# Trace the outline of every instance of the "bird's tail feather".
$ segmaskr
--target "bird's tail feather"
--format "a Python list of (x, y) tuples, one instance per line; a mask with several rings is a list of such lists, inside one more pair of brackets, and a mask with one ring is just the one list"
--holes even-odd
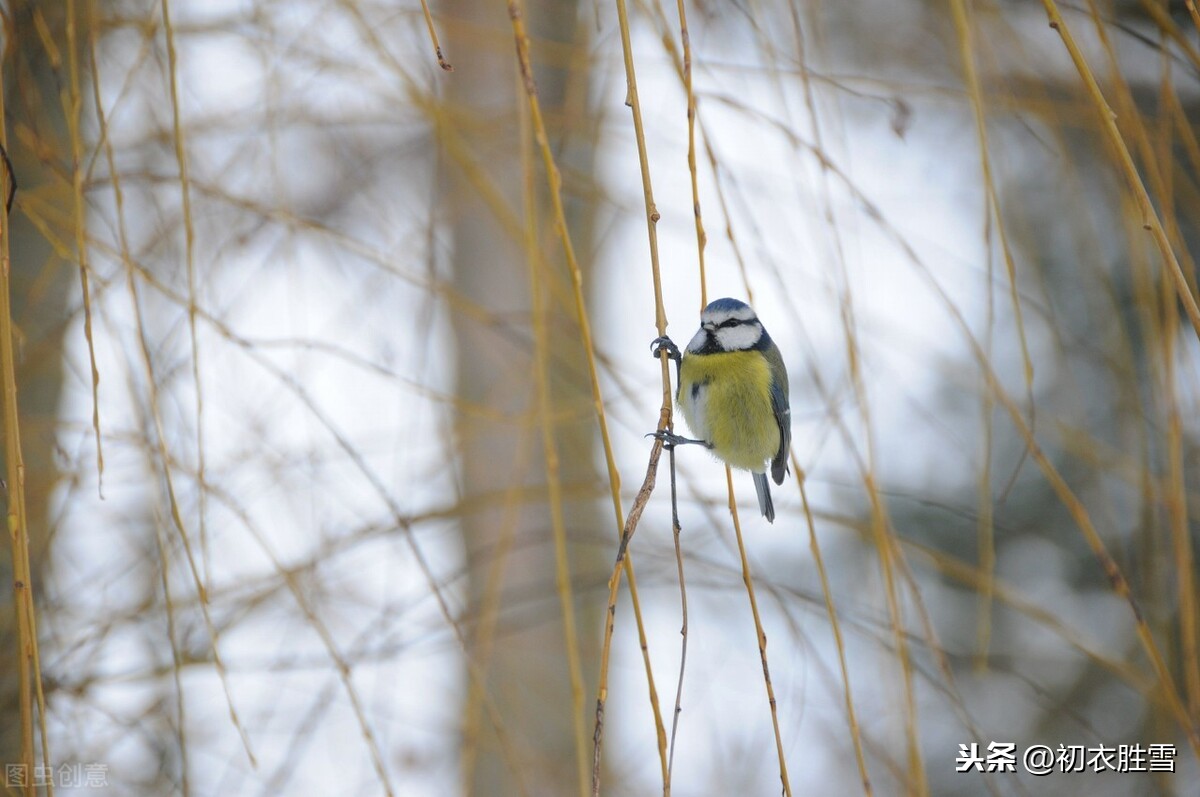
[(768, 521), (773, 523), (775, 517), (775, 513), (770, 493), (768, 478), (765, 473), (760, 473), (754, 472), (753, 477), (755, 486), (761, 511)]

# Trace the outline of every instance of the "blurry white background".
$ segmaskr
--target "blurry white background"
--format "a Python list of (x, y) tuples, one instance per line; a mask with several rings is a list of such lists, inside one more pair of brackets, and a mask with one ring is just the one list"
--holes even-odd
[[(619, 535), (571, 281), (519, 84), (512, 26), (505, 3), (447, 0), (431, 10), (452, 73), (439, 68), (419, 4), (382, 2), (88, 2), (7, 4), (4, 72), (10, 147), (21, 188), (13, 215), (14, 298), (48, 737), (54, 762), (104, 762), (112, 794), (571, 794), (583, 761), (589, 774), (607, 584)], [(856, 742), (875, 794), (1194, 794), (1196, 762), (1185, 731), (1200, 719), (1193, 539), (1197, 341), (1082, 81), (1040, 4), (911, 2), (687, 4), (708, 296), (749, 298), (784, 354), (791, 377), (794, 455), (805, 473), (811, 528), (794, 477), (775, 490), (776, 523), (758, 517), (747, 473), (733, 478), (765, 632), (784, 755), (793, 793), (861, 793)], [(663, 388), (648, 344), (658, 334), (639, 165), (614, 4), (542, 1), (523, 8), (586, 305), (624, 513), (644, 476)], [(678, 795), (780, 793), (780, 762), (720, 464), (695, 448), (677, 455), (690, 627), (671, 791)], [(1193, 290), (1198, 31), (1185, 10), (1153, 2), (1061, 6), (1112, 107)], [(632, 3), (631, 37), (656, 205), (667, 330), (681, 345), (692, 335), (702, 306), (676, 5)], [(604, 728), (604, 794), (642, 795), (663, 790), (655, 728), (628, 584), (621, 582)], [(660, 712), (669, 733), (680, 658), (680, 607), (665, 456), (631, 549)], [(1024, 774), (1019, 762), (1028, 745), (1176, 744), (1178, 773)], [(1170, 684), (1152, 666), (1129, 601), (1115, 592), (1067, 505), (1075, 499), (1129, 584)], [(960, 743), (1015, 742), (1018, 774), (955, 773)], [(555, 503), (562, 513), (575, 639), (565, 640), (553, 525)], [(843, 673), (809, 536), (822, 550), (858, 722), (848, 723)], [(87, 343), (75, 234), (84, 225), (93, 346)], [(538, 404), (538, 325), (544, 323), (549, 406)], [(90, 358), (95, 354), (103, 472), (98, 472)], [(581, 658), (582, 700), (573, 705), (567, 645)], [(4, 761), (16, 760), (18, 724), (5, 712)], [(68, 27), (74, 15), (78, 95), (73, 95)], [(542, 421), (550, 427), (558, 465), (547, 468)], [(82, 170), (83, 214), (73, 212), (75, 170)]]

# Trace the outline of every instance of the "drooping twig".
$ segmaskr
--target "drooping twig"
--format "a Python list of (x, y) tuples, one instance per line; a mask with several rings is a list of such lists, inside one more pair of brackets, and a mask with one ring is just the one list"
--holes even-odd
[(662, 441), (656, 439), (652, 447), (645, 477), (627, 517), (609, 581), (609, 595), (606, 613), (593, 738), (593, 762), (591, 790), (593, 797), (600, 797), (600, 775), (604, 714), (607, 697), (607, 677), (620, 577), (629, 544), (656, 484), (657, 469), (663, 447)]
[(445, 71), (454, 71), (454, 67), (446, 60), (443, 54), (433, 22), (432, 15), (427, 0), (421, 0), (421, 4), (428, 31), (435, 53), (439, 66)]
[(746, 587), (755, 626), (757, 642), (770, 709), (777, 751), (780, 775), (784, 796), (791, 797), (791, 791), (778, 719), (777, 704), (770, 675), (766, 650), (767, 638), (762, 626), (748, 560), (744, 544), (734, 495), (731, 469), (726, 465), (726, 472), (730, 511), (732, 516), (738, 549), (741, 561), (743, 581)]
[(688, 629), (688, 617), (686, 588), (681, 547), (681, 527), (678, 517), (677, 500), (675, 450), (673, 446), (670, 451), (670, 470), (673, 537), (680, 589), (681, 611), (681, 647), (676, 696), (671, 729), (668, 762), (668, 773), (664, 783), (664, 797), (669, 797), (673, 770), (673, 762), (679, 717), (682, 710), (681, 704), (687, 653)]

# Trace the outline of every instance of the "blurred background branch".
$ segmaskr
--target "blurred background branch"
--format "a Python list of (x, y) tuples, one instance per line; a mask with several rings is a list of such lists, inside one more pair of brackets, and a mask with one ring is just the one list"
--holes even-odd
[[(619, 514), (640, 483), (661, 399), (660, 366), (647, 353), (658, 322), (616, 10), (612, 4), (530, 0), (519, 8), (592, 336), (586, 339), (504, 1), (386, 2), (11, 1), (3, 4), (5, 125), (19, 190), (8, 227), (12, 321), (30, 553), (47, 708), (23, 722), (14, 590), (0, 596), (0, 762), (15, 763), (44, 721), (54, 763), (85, 765), (116, 794), (572, 794), (580, 789)], [(978, 1), (688, 3), (696, 167), (689, 169), (688, 92), (676, 5), (643, 0), (628, 7), (662, 258), (663, 307), (677, 341), (691, 335), (700, 301), (694, 203), (704, 207), (707, 295), (752, 298), (793, 374), (793, 438), (829, 593), (812, 557), (800, 490), (781, 488), (773, 527), (740, 513), (771, 660), (783, 752), (796, 793), (949, 794), (1188, 795), (1200, 772), (1191, 744), (1200, 725), (1200, 637), (1193, 515), (1200, 513), (1200, 343), (1193, 329), (1200, 208), (1200, 28), (1191, 5), (1154, 0), (1065, 3)], [(682, 540), (688, 576), (688, 667), (671, 784), (676, 794), (778, 794), (780, 767), (719, 464), (690, 449), (678, 455)], [(679, 600), (668, 498), (655, 492), (630, 550), (638, 562), (641, 616), (621, 589), (605, 717), (605, 795), (664, 791), (649, 672), (669, 695), (679, 665)], [(1032, 745), (1175, 745), (1174, 772), (1027, 774), (1018, 754)], [(956, 772), (961, 744), (1013, 743), (1016, 772)], [(854, 704), (864, 777), (846, 709)], [(0, 573), (18, 579), (8, 547)]]

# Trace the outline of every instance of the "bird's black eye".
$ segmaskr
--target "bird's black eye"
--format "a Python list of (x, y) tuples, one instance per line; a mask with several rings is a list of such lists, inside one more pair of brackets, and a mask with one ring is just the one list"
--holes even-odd
[(738, 318), (730, 318), (720, 324), (719, 327), (724, 328), (729, 328), (738, 326), (741, 322)]

